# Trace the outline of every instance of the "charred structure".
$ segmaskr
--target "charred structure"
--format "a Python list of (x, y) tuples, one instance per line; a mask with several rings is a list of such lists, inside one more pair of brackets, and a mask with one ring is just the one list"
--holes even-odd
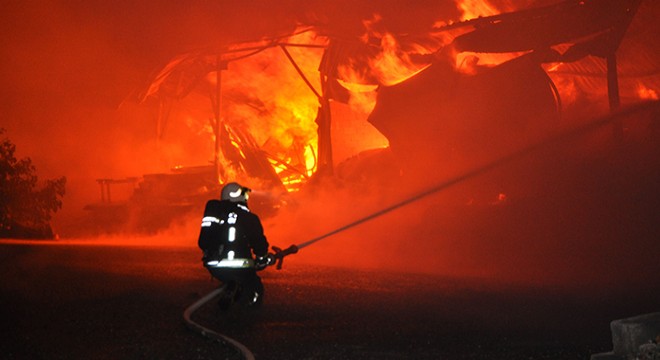
[[(205, 133), (208, 153), (200, 155), (197, 161), (212, 160), (203, 166), (177, 167), (172, 173), (144, 176), (135, 186), (136, 190), (121, 207), (126, 220), (132, 211), (153, 215), (152, 206), (169, 209), (164, 213), (174, 216), (184, 209), (200, 208), (202, 199), (216, 196), (221, 183), (236, 179), (262, 191), (261, 213), (273, 214), (286, 198), (329, 177), (341, 182), (357, 182), (367, 186), (385, 186), (399, 180), (420, 188), (534, 143), (573, 125), (567, 122), (582, 117), (571, 113), (573, 103), (562, 84), (568, 77), (580, 78), (586, 67), (591, 74), (600, 73), (605, 81), (605, 101), (611, 111), (622, 106), (618, 70), (627, 60), (617, 53), (640, 7), (645, 14), (657, 12), (657, 6), (636, 0), (601, 0), (579, 1), (558, 1), (497, 14), (439, 21), (424, 32), (391, 32), (378, 16), (364, 20), (361, 29), (310, 22), (287, 34), (270, 34), (261, 40), (222, 44), (179, 55), (160, 70), (135, 100), (155, 108), (158, 138), (172, 122), (188, 121), (195, 124), (198, 133)], [(249, 81), (259, 68), (269, 69), (278, 60), (297, 78), (298, 93), (284, 102), (298, 101), (308, 107), (304, 115), (236, 86)], [(337, 132), (332, 118), (338, 106), (367, 108), (365, 120), (383, 136), (380, 147), (358, 146), (351, 156), (336, 157)], [(656, 71), (643, 85), (654, 94), (659, 84)], [(186, 115), (174, 108), (188, 100), (197, 109)], [(590, 85), (571, 78), (571, 89), (582, 86), (583, 93), (591, 92)], [(624, 127), (620, 124), (613, 126), (612, 137), (621, 141)], [(105, 212), (118, 206), (88, 206), (93, 212)], [(282, 109), (289, 113), (277, 121), (263, 120), (278, 117)], [(111, 186), (113, 179), (99, 180), (102, 186)], [(250, 60), (257, 66), (239, 65)], [(397, 60), (384, 66), (387, 57)], [(268, 52), (264, 59), (251, 60)], [(201, 106), (212, 111), (199, 111)], [(231, 80), (239, 72), (239, 80)]]

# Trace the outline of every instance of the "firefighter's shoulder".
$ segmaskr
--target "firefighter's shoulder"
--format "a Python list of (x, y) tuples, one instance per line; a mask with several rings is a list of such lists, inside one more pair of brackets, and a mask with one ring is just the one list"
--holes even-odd
[(206, 201), (205, 209), (205, 213), (214, 213), (218, 211), (223, 207), (220, 200), (213, 199)]

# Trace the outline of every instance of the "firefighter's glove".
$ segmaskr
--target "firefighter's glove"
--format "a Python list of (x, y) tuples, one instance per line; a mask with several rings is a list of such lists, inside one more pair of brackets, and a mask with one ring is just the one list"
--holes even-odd
[(265, 268), (270, 265), (274, 264), (275, 260), (274, 256), (271, 254), (267, 254), (266, 256), (260, 257), (257, 258), (255, 267), (257, 270), (261, 270)]

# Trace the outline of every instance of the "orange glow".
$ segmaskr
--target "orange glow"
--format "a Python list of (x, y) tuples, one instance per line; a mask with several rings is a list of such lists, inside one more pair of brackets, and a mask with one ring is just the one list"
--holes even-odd
[(379, 39), (379, 51), (373, 58), (369, 59), (370, 68), (372, 75), (376, 77), (381, 85), (393, 85), (404, 81), (423, 69), (426, 65), (415, 64), (411, 60), (408, 53), (402, 50), (399, 42), (394, 35), (386, 31), (380, 29), (382, 19), (379, 15), (375, 15), (372, 19), (363, 21), (366, 32), (361, 38), (366, 44), (371, 39)]
[(562, 63), (557, 63), (546, 66), (546, 71), (556, 86), (560, 93), (561, 99), (564, 106), (569, 106), (575, 104), (579, 100), (582, 95), (578, 85), (577, 85), (574, 77), (568, 76), (563, 76), (559, 74), (562, 68)]
[(351, 108), (361, 113), (367, 114), (370, 113), (375, 105), (376, 99), (376, 91), (378, 87), (377, 85), (364, 85), (359, 83), (360, 79), (355, 79), (355, 72), (351, 71), (349, 67), (340, 67), (340, 73), (345, 80), (338, 80), (339, 83), (345, 88), (352, 92), (349, 101)]
[[(317, 142), (317, 127), (315, 120), (319, 104), (317, 97), (301, 78), (280, 47), (270, 47), (254, 55), (228, 63), (228, 69), (222, 72), (222, 108), (221, 121), (230, 128), (238, 129), (254, 138), (255, 144), (266, 156), (288, 191), (296, 190), (304, 179), (312, 175), (316, 168)], [(213, 117), (208, 98), (205, 105), (191, 103), (195, 95), (190, 95), (184, 100), (192, 105), (184, 107), (183, 112), (188, 113), (186, 123), (193, 132), (214, 141), (214, 133), (212, 125), (208, 119)], [(317, 68), (323, 50), (291, 46), (286, 48), (314, 88), (320, 92), (320, 80)], [(309, 31), (287, 38), (288, 43), (310, 44), (319, 43), (315, 33)], [(221, 155), (219, 161), (225, 172), (227, 179), (240, 177), (239, 170)], [(217, 72), (211, 72), (205, 77), (206, 83), (200, 93), (212, 93), (217, 86)], [(239, 143), (234, 138), (233, 145), (237, 150), (241, 151)], [(201, 108), (209, 110), (202, 114), (192, 114)], [(254, 46), (263, 46), (260, 42)]]
[(658, 100), (659, 98), (657, 92), (647, 87), (643, 84), (638, 82), (637, 87), (637, 93), (640, 99), (647, 100)]
[(423, 69), (423, 66), (413, 64), (408, 55), (400, 49), (399, 44), (395, 37), (389, 33), (384, 33), (382, 37), (380, 46), (382, 50), (374, 59), (370, 61), (370, 65), (380, 82), (385, 85), (393, 85), (404, 81)]
[(455, 54), (455, 62), (456, 70), (462, 73), (472, 75), (478, 72), (479, 67), (488, 67), (495, 66), (520, 56), (524, 53), (504, 53), (500, 54), (496, 53), (476, 53), (467, 51)]
[[(408, 183), (399, 183), (389, 170), (399, 166), (388, 157), (351, 158), (370, 149), (388, 145), (388, 139), (365, 119), (374, 109), (377, 94), (391, 85), (437, 70), (438, 77), (405, 98), (395, 95), (393, 110), (400, 111), (402, 121), (392, 113), (393, 135), (413, 139), (397, 161), (420, 164), (420, 182), (449, 177), (503, 150), (477, 141), (467, 142), (474, 128), (490, 130), (477, 139), (496, 139), (512, 147), (522, 142), (520, 133), (532, 140), (554, 124), (539, 121), (535, 108), (499, 101), (500, 97), (534, 101), (536, 85), (523, 77), (509, 86), (489, 82), (479, 102), (471, 76), (457, 76), (449, 64), (470, 75), (505, 60), (507, 55), (462, 53), (447, 60), (454, 37), (475, 30), (473, 26), (449, 26), (459, 21), (514, 11), (510, 5), (534, 7), (561, 1), (477, 0), (395, 2), (372, 1), (326, 4), (331, 2), (233, 2), (221, 13), (213, 0), (194, 2), (203, 9), (166, 2), (140, 2), (138, 7), (123, 2), (84, 2), (34, 1), (6, 7), (4, 26), (12, 33), (3, 41), (5, 102), (2, 126), (16, 143), (21, 156), (33, 157), (41, 179), (67, 175), (67, 193), (53, 228), (65, 238), (96, 231), (97, 218), (89, 220), (83, 206), (99, 200), (97, 179), (164, 174), (178, 163), (185, 168), (211, 164), (214, 154), (214, 116), (218, 108), (211, 99), (221, 85), (221, 122), (233, 131), (249, 133), (259, 154), (266, 154), (266, 165), (292, 193), (277, 214), (260, 214), (270, 243), (282, 247), (316, 237), (408, 196)], [(372, 265), (395, 271), (428, 271), (465, 276), (484, 273), (504, 277), (537, 279), (541, 283), (564, 274), (571, 282), (576, 268), (596, 278), (610, 278), (612, 262), (622, 269), (651, 259), (648, 250), (657, 238), (657, 226), (647, 230), (657, 205), (643, 202), (657, 194), (655, 168), (641, 168), (656, 159), (658, 151), (638, 153), (627, 146), (600, 151), (613, 132), (608, 128), (573, 145), (499, 169), (420, 202), (319, 243), (286, 260), (348, 266)], [(341, 84), (350, 90), (349, 105), (331, 100), (333, 165), (356, 179), (362, 174), (397, 182), (383, 185), (367, 177), (365, 187), (320, 179), (312, 184), (306, 180), (316, 171), (318, 98), (301, 78), (281, 48), (269, 40), (239, 41), (291, 33), (295, 23), (307, 24), (319, 30), (273, 40), (280, 43), (326, 44), (325, 35), (351, 44), (339, 52)], [(645, 1), (617, 51), (622, 106), (640, 99), (658, 99), (657, 19), (660, 1)], [(590, 120), (608, 107), (606, 65), (602, 58), (592, 57), (572, 63), (542, 64), (560, 92), (561, 110), (558, 127), (568, 128)], [(159, 89), (179, 84), (177, 75), (170, 80), (156, 79), (148, 90), (143, 81), (173, 55), (192, 49), (203, 49), (195, 80), (187, 82), (168, 105), (151, 97), (147, 107), (128, 97), (136, 91), (160, 95)], [(142, 239), (122, 235), (98, 241), (110, 243), (195, 245), (203, 202), (185, 222), (186, 228)], [(317, 92), (323, 92), (319, 69), (323, 48), (285, 47)], [(221, 157), (224, 179), (235, 178), (268, 197), (280, 201), (279, 194), (259, 186), (228, 158)], [(625, 141), (655, 129), (632, 120), (624, 123)], [(531, 128), (509, 130), (525, 122), (499, 124), (514, 112), (519, 120), (533, 119)], [(231, 53), (235, 40), (240, 46), (266, 49)], [(216, 64), (218, 52), (228, 63), (218, 76)], [(436, 118), (421, 135), (421, 117)], [(176, 58), (165, 70), (184, 65), (187, 58)], [(448, 147), (440, 149), (433, 140), (445, 138)], [(388, 152), (401, 151), (394, 139)], [(415, 102), (425, 96), (432, 98), (422, 106)], [(120, 202), (122, 193), (112, 191), (112, 199)], [(431, 62), (440, 66), (417, 73)], [(468, 198), (475, 198), (472, 208), (463, 206)], [(630, 221), (616, 233), (609, 230)], [(641, 146), (655, 146), (658, 142), (646, 141)], [(213, 20), (203, 27), (200, 18)], [(346, 59), (355, 49), (356, 59)], [(637, 254), (626, 261), (624, 254)]]
[[(486, 53), (463, 52), (455, 55), (456, 60), (455, 64), (457, 71), (467, 74), (475, 74), (478, 70), (478, 66), (492, 66), (497, 65), (521, 55), (521, 53), (510, 53), (506, 54)], [(461, 21), (496, 15), (505, 12), (515, 10), (511, 7), (499, 9), (486, 0), (457, 0), (457, 7), (462, 12)]]
[(376, 102), (376, 91), (378, 86), (374, 84), (362, 84), (364, 78), (350, 67), (346, 66), (339, 66), (338, 70), (340, 75), (343, 80), (338, 80), (343, 87), (351, 91), (351, 95), (349, 99), (349, 104), (352, 109), (360, 113), (367, 114), (371, 112)]
[[(360, 38), (367, 46), (372, 46), (375, 39), (379, 42), (378, 53), (369, 59), (369, 73), (361, 73), (350, 66), (339, 66), (338, 70), (341, 78), (339, 81), (342, 86), (351, 91), (351, 96), (349, 100), (352, 109), (361, 113), (368, 114), (376, 104), (376, 92), (378, 85), (391, 86), (402, 82), (427, 68), (429, 64), (414, 63), (410, 57), (410, 53), (429, 54), (437, 50), (423, 47), (415, 44), (411, 44), (411, 49), (404, 51), (396, 37), (391, 33), (380, 29), (382, 17), (376, 13), (371, 19), (362, 21), (366, 31)], [(375, 78), (378, 84), (368, 83), (367, 76)]]
[[(502, 9), (498, 9), (494, 6), (487, 0), (457, 0), (457, 7), (462, 13), (460, 20), (467, 20), (482, 17), (490, 16), (495, 15), (500, 13)], [(511, 9), (503, 9), (506, 11), (513, 10)]]

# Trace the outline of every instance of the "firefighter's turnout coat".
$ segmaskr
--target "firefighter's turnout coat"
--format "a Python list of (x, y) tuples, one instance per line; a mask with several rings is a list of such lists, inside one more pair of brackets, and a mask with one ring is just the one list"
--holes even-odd
[(227, 268), (238, 269), (255, 268), (254, 256), (259, 258), (267, 256), (269, 245), (265, 236), (261, 222), (258, 216), (252, 213), (244, 203), (232, 202), (228, 200), (209, 200), (206, 205), (202, 221), (198, 244), (204, 253), (203, 261), (206, 268)]

